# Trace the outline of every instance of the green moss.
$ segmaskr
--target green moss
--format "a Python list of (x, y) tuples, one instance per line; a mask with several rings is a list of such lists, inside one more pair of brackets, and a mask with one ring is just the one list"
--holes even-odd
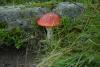
[[(7, 29), (7, 24), (6, 23), (0, 23), (0, 46), (5, 45), (5, 46), (15, 46), (16, 48), (23, 48), (26, 47), (25, 42), (27, 42), (27, 40), (23, 42), (23, 40), (24, 40), (30, 37), (30, 36), (32, 36), (34, 32), (38, 28), (35, 24), (33, 24), (34, 27), (33, 29), (33, 31), (30, 32), (26, 32), (25, 30), (19, 27), (17, 27), (11, 30), (9, 30)], [(36, 28), (34, 29), (34, 28)], [(34, 25), (35, 25), (35, 26)], [(30, 34), (30, 35), (29, 35)]]
[(25, 32), (17, 28), (15, 29), (14, 29), (11, 31), (7, 31), (7, 29), (0, 29), (0, 40), (2, 44), (1, 45), (1, 46), (5, 44), (7, 46), (16, 46), (16, 47), (20, 45), (19, 49), (22, 45), (22, 43), (18, 44), (17, 43), (24, 38), (24, 34), (23, 36), (24, 33)]

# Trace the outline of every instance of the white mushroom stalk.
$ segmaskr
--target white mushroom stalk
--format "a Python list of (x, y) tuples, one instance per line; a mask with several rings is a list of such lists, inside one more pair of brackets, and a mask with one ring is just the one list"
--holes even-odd
[(47, 34), (47, 40), (49, 40), (53, 39), (53, 32), (52, 28), (46, 28)]

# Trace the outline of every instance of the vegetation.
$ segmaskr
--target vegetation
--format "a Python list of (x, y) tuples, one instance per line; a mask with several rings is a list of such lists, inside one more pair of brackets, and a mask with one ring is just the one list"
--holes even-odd
[[(69, 0), (72, 2), (80, 2), (85, 4), (86, 5), (86, 9), (84, 13), (75, 20), (71, 20), (67, 17), (63, 17), (62, 20), (62, 22), (60, 26), (54, 29), (54, 38), (51, 43), (51, 45), (46, 44), (48, 43), (42, 42), (44, 47), (45, 48), (41, 49), (41, 55), (39, 56), (43, 57), (40, 59), (40, 63), (36, 66), (39, 67), (100, 67), (100, 31), (100, 4), (99, 0)], [(5, 26), (2, 24), (0, 24), (0, 41), (6, 42), (10, 44), (17, 44), (17, 47), (18, 49), (20, 45), (24, 45), (22, 44), (24, 43), (18, 44), (18, 42), (24, 39), (26, 34), (25, 34), (26, 32), (17, 28), (15, 29), (17, 30), (12, 30), (11, 32), (7, 32), (5, 29)], [(34, 28), (36, 29), (35, 31), (39, 28)], [(12, 0), (11, 1), (8, 2), (12, 2)], [(58, 0), (61, 1), (63, 0)], [(24, 0), (21, 0), (22, 1)]]

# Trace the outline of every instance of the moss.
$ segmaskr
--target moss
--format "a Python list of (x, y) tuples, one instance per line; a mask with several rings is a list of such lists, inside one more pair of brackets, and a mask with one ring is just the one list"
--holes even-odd
[(53, 7), (55, 4), (56, 6), (56, 4), (52, 2), (48, 2), (38, 3), (33, 2), (32, 5), (33, 6), (37, 6), (48, 7)]
[(2, 23), (0, 23), (0, 30), (2, 28), (6, 28), (7, 26), (8, 25), (4, 22)]
[[(13, 28), (15, 29), (9, 30), (7, 28), (7, 24), (5, 23), (0, 23), (0, 46), (4, 45), (7, 46), (15, 46), (17, 48), (21, 48), (26, 46), (22, 44), (24, 44), (24, 42), (20, 42), (24, 39), (29, 37), (26, 35), (29, 33), (27, 32), (23, 29), (22, 29), (19, 27)], [(27, 42), (27, 41), (26, 40), (26, 42)]]
[(24, 39), (23, 33), (25, 33), (21, 30), (17, 28), (15, 29), (14, 29), (11, 31), (7, 31), (7, 29), (0, 29), (0, 39), (1, 43), (0, 41), (1, 47), (2, 45), (11, 46), (16, 46), (16, 47), (20, 45), (21, 45), (19, 48), (23, 45), (21, 44), (23, 43), (17, 44), (19, 40), (20, 41), (23, 37)]

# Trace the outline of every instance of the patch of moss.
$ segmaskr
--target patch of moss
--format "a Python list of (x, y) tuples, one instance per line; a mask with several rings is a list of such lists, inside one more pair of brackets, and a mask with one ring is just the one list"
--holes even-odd
[(0, 30), (2, 28), (6, 28), (7, 26), (8, 25), (4, 22), (2, 23), (0, 23)]

